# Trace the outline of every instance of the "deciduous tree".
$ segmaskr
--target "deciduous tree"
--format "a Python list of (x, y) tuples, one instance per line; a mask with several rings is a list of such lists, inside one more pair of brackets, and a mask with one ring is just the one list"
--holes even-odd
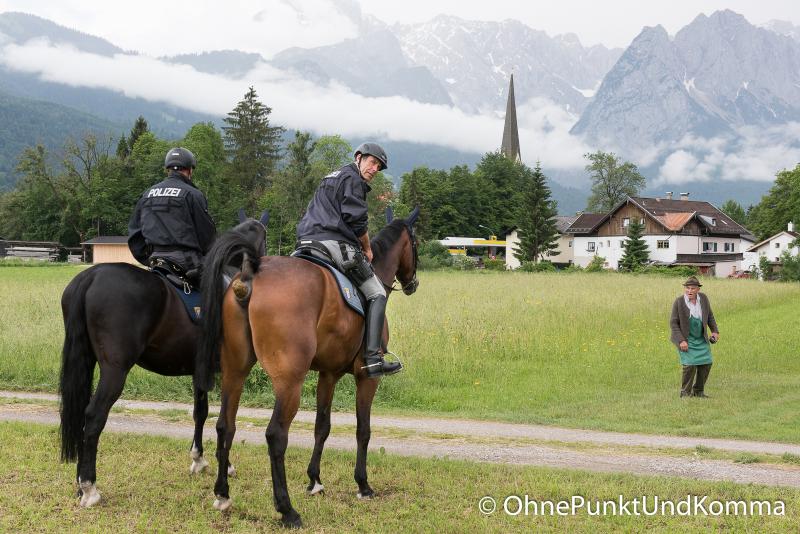
[(628, 162), (623, 162), (613, 153), (598, 151), (594, 153), (588, 153), (583, 156), (591, 162), (585, 166), (585, 170), (590, 174), (592, 182), (591, 194), (588, 201), (587, 211), (591, 212), (606, 213), (629, 196), (635, 196), (646, 186), (646, 180), (639, 172), (635, 164)]

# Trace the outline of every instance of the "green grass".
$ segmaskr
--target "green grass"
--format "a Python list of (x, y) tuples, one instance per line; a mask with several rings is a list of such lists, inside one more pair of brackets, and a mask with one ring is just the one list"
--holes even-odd
[[(375, 403), (375, 412), (489, 419), (619, 431), (800, 442), (800, 416), (795, 408), (800, 400), (800, 361), (795, 354), (800, 341), (796, 320), (800, 285), (765, 283), (749, 280), (704, 280), (703, 290), (710, 296), (723, 337), (713, 348), (714, 364), (706, 390), (711, 399), (678, 399), (680, 367), (675, 348), (669, 343), (668, 320), (671, 303), (683, 290), (678, 279), (655, 276), (630, 276), (606, 273), (462, 273), (422, 272), (420, 288), (414, 296), (392, 295), (388, 312), (392, 335), (390, 347), (402, 357), (407, 370), (382, 381)], [(10, 267), (0, 271), (0, 388), (56, 391), (63, 330), (59, 302), (63, 287), (80, 268), (28, 269)], [(164, 378), (136, 368), (127, 382), (124, 397), (191, 401), (190, 378)], [(244, 403), (269, 406), (273, 401), (268, 378), (256, 369), (248, 380)], [(338, 384), (334, 407), (339, 410), (354, 410), (355, 383), (349, 375)], [(313, 372), (303, 388), (303, 408), (313, 409), (315, 379)]]
[[(328, 449), (321, 464), (326, 495), (312, 498), (305, 495), (306, 467), (311, 451), (292, 448), (287, 451), (287, 476), (292, 502), (303, 518), (307, 530), (314, 532), (571, 532), (701, 532), (714, 531), (775, 533), (796, 532), (800, 507), (800, 490), (728, 483), (713, 483), (674, 478), (590, 473), (576, 471), (470, 463), (445, 459), (418, 459), (371, 453), (368, 464), (370, 482), (378, 496), (370, 501), (357, 501), (352, 476), (355, 455)], [(231, 453), (238, 475), (231, 479), (232, 512), (223, 515), (212, 509), (214, 475), (188, 476), (188, 454), (183, 440), (104, 433), (98, 467), (98, 486), (104, 499), (93, 509), (81, 509), (75, 496), (74, 465), (57, 463), (57, 428), (17, 423), (0, 423), (3, 438), (0, 448), (0, 532), (235, 532), (239, 533), (280, 531), (273, 505), (266, 447), (236, 444)], [(507, 495), (527, 496), (533, 500), (569, 501), (576, 494), (591, 502), (656, 496), (677, 503), (691, 496), (708, 496), (707, 501), (784, 501), (785, 516), (703, 515), (607, 515), (589, 516), (584, 508), (575, 516), (480, 514), (476, 503), (487, 495), (501, 503)], [(213, 447), (208, 448), (209, 459), (213, 457)]]

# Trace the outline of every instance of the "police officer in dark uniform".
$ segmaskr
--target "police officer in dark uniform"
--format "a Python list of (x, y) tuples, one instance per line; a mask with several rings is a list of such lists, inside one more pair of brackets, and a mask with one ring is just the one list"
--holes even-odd
[(168, 178), (145, 191), (137, 204), (129, 223), (129, 247), (134, 257), (142, 264), (167, 269), (187, 278), (192, 285), (197, 285), (203, 258), (213, 241), (216, 232), (214, 223), (210, 216), (206, 196), (192, 184), (192, 175), (196, 165), (195, 156), (188, 149), (177, 147), (169, 150), (165, 158), (165, 167), (168, 171)]
[(358, 287), (367, 299), (365, 369), (370, 378), (396, 373), (403, 368), (399, 362), (385, 362), (382, 347), (382, 335), (387, 297), (382, 283), (374, 273), (371, 263), (373, 257), (368, 230), (367, 194), (370, 190), (369, 183), (378, 172), (387, 168), (388, 160), (385, 150), (376, 143), (362, 143), (354, 153), (355, 161), (326, 176), (318, 188), (297, 228), (298, 242), (301, 248), (304, 241), (316, 241), (322, 244), (336, 264)]

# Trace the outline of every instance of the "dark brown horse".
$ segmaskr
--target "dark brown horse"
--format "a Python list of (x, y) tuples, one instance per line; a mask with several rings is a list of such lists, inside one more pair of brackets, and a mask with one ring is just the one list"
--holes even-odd
[[(265, 434), (270, 456), (275, 506), (285, 526), (301, 526), (300, 517), (291, 504), (287, 488), (284, 460), (290, 425), (298, 410), (303, 382), (309, 370), (319, 371), (315, 444), (308, 469), (310, 494), (321, 492), (320, 461), (325, 441), (329, 435), (332, 398), (337, 381), (346, 373), (354, 374), (356, 382), (357, 447), (355, 475), (360, 497), (371, 497), (374, 493), (367, 481), (366, 461), (370, 430), (370, 409), (379, 381), (366, 377), (363, 360), (364, 320), (344, 303), (333, 275), (324, 268), (306, 260), (290, 257), (248, 257), (242, 267), (242, 275), (226, 293), (218, 282), (220, 266), (228, 260), (213, 248), (207, 258), (203, 289), (205, 326), (198, 363), (206, 362), (209, 368), (219, 352), (221, 360), (221, 412), (217, 423), (219, 468), (215, 489), (215, 508), (226, 511), (232, 503), (229, 493), (227, 466), (236, 428), (235, 421), (244, 381), (257, 360), (271, 379), (275, 397), (274, 410)], [(413, 229), (418, 213), (416, 209), (409, 217), (392, 221), (370, 242), (374, 253), (373, 267), (380, 280), (390, 291), (396, 278), (405, 293), (411, 295), (416, 289), (416, 244)], [(388, 342), (388, 329), (384, 327), (384, 340)], [(199, 381), (208, 388), (211, 380)]]
[[(124, 263), (96, 265), (78, 274), (66, 287), (61, 300), (65, 330), (60, 381), (61, 409), (61, 457), (63, 461), (77, 461), (77, 479), (82, 506), (92, 506), (101, 499), (96, 484), (96, 460), (99, 437), (106, 423), (110, 409), (122, 392), (128, 373), (134, 365), (167, 376), (193, 375), (195, 371), (195, 357), (200, 328), (191, 321), (181, 300), (163, 278), (146, 270)], [(194, 414), (195, 427), (191, 454), (192, 458), (191, 473), (200, 471), (209, 464), (203, 457), (202, 431), (208, 412), (207, 393), (199, 388), (194, 379)], [(251, 249), (265, 251), (266, 212), (260, 221), (249, 219), (238, 225), (232, 232)], [(98, 384), (92, 395), (92, 383), (96, 364), (100, 373)], [(232, 260), (238, 260), (236, 247), (232, 246), (225, 251)]]

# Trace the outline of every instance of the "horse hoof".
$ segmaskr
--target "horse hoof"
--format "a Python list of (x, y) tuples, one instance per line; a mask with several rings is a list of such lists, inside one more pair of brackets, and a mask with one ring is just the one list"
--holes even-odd
[(289, 514), (283, 515), (281, 521), (283, 527), (288, 528), (297, 529), (302, 528), (302, 522), (300, 516), (294, 511)]
[(310, 484), (307, 490), (308, 495), (313, 496), (319, 494), (324, 494), (324, 486), (320, 482), (316, 481), (312, 484)]
[(197, 457), (199, 458), (193, 459), (192, 463), (190, 467), (190, 475), (198, 474), (203, 472), (209, 465), (208, 461), (203, 457)]
[(224, 512), (230, 509), (232, 505), (232, 499), (218, 496), (213, 503), (213, 507), (220, 512)]
[(374, 496), (374, 491), (371, 489), (366, 490), (366, 491), (357, 493), (357, 498), (360, 499), (372, 499)]
[(81, 483), (81, 491), (82, 493), (80, 501), (80, 506), (86, 508), (91, 507), (98, 503), (101, 499), (101, 494), (97, 489), (95, 484), (89, 483)]
[(227, 470), (227, 475), (230, 477), (232, 477), (236, 475), (236, 471), (233, 465), (229, 463)]

